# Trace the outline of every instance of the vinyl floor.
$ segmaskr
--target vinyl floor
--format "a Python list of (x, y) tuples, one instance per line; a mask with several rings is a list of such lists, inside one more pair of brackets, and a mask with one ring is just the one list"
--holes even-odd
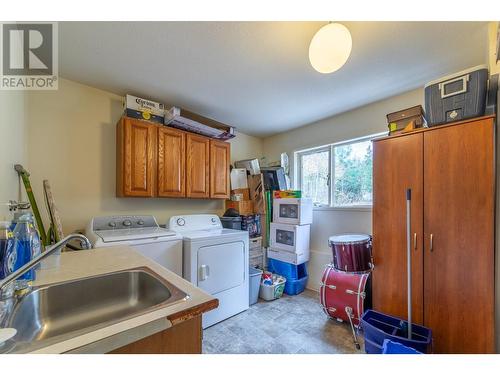
[(321, 309), (317, 292), (307, 290), (296, 296), (285, 295), (280, 299), (268, 302), (261, 300), (244, 312), (230, 318), (204, 330), (203, 345), (203, 353), (210, 354), (334, 354), (363, 353), (363, 337), (359, 334), (358, 339), (361, 345), (361, 350), (357, 350), (353, 343), (350, 327), (348, 323), (340, 323), (327, 317)]

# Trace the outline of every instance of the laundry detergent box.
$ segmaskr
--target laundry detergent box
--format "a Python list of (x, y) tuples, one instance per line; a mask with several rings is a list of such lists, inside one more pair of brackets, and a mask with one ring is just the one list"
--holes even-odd
[(163, 124), (164, 120), (164, 115), (165, 111), (164, 104), (147, 99), (142, 98), (127, 94), (125, 98), (125, 115), (129, 117), (144, 120), (150, 121), (158, 123)]

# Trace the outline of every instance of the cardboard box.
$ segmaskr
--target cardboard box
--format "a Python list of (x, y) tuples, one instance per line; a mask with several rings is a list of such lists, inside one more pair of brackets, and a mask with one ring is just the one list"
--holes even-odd
[(276, 259), (280, 261), (297, 265), (309, 261), (310, 253), (309, 249), (305, 249), (299, 253), (295, 253), (289, 252), (285, 250), (281, 250), (272, 248), (267, 248), (267, 257), (272, 259)]
[(244, 189), (236, 189), (231, 191), (231, 196), (241, 196), (241, 198), (239, 199), (235, 199), (231, 198), (231, 200), (239, 201), (242, 200), (251, 200), (250, 197), (250, 193), (248, 188)]
[(301, 190), (279, 190), (273, 192), (274, 199), (293, 198), (302, 198), (302, 194)]
[(231, 189), (233, 190), (240, 189), (244, 189), (248, 188), (247, 176), (247, 172), (246, 169), (233, 168), (230, 173)]
[(258, 175), (252, 175), (248, 176), (248, 182), (250, 198), (253, 202), (254, 206), (254, 212), (261, 214), (266, 214), (266, 209), (264, 193), (264, 186), (262, 173)]
[(284, 224), (272, 222), (270, 225), (270, 246), (275, 249), (283, 250), (295, 253), (301, 253), (309, 249), (310, 243), (310, 225), (296, 225)]
[(136, 118), (140, 119), (159, 123), (163, 124), (164, 120), (164, 105), (161, 103), (127, 94), (125, 98), (125, 115), (132, 118)]
[(311, 198), (281, 198), (273, 200), (273, 222), (276, 223), (290, 224), (299, 225), (312, 224), (313, 220), (313, 204)]
[(262, 172), (260, 172), (260, 167), (258, 159), (247, 159), (245, 160), (236, 161), (235, 163), (235, 167), (238, 168), (245, 168), (250, 174), (251, 175), (258, 175)]
[(232, 208), (238, 211), (240, 215), (250, 215), (254, 214), (253, 206), (253, 202), (249, 200), (238, 201), (226, 200), (225, 206), (226, 210), (230, 208)]

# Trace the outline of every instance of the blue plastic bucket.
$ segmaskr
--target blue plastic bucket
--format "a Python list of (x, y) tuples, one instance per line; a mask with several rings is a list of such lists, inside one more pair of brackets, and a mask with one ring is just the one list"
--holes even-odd
[(429, 353), (431, 349), (432, 335), (432, 331), (424, 326), (412, 324), (412, 337), (408, 340), (407, 333), (408, 322), (399, 318), (371, 310), (366, 310), (361, 319), (361, 325), (365, 335), (365, 351), (369, 354), (381, 354), (383, 351), (383, 345), (385, 338), (393, 341), (414, 349), (422, 353)]

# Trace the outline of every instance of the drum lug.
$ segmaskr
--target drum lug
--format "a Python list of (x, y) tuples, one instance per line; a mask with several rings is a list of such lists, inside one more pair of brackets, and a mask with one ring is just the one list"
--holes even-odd
[(329, 287), (327, 288), (335, 290), (336, 288), (336, 286), (334, 285), (329, 285), (322, 283), (320, 283), (320, 287)]
[(365, 292), (363, 292), (359, 293), (349, 289), (346, 289), (346, 293), (349, 294), (353, 295), (357, 295), (363, 299), (364, 299), (366, 295)]

